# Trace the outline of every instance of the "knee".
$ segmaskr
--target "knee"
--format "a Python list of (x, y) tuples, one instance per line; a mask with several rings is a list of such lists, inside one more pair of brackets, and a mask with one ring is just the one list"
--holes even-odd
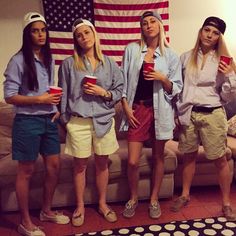
[(129, 168), (134, 170), (138, 169), (139, 165), (139, 162), (138, 161), (130, 160), (128, 162), (128, 166)]
[(96, 166), (96, 171), (104, 171), (108, 169), (108, 164), (107, 160), (104, 160), (100, 161), (96, 161), (96, 163), (95, 168)]
[(60, 162), (59, 160), (57, 161), (52, 162), (48, 164), (47, 164), (46, 168), (47, 170), (47, 174), (52, 175), (58, 175), (60, 171)]
[(82, 173), (86, 171), (87, 167), (87, 163), (85, 162), (81, 162), (78, 160), (79, 161), (75, 161), (74, 167), (74, 171), (75, 175), (77, 173)]
[(218, 159), (214, 161), (216, 162), (214, 162), (217, 169), (222, 169), (226, 167), (228, 167), (228, 162), (225, 156), (222, 157)]
[(34, 172), (34, 168), (32, 166), (31, 168), (19, 169), (18, 171), (18, 175), (17, 173), (18, 178), (23, 179), (30, 180)]

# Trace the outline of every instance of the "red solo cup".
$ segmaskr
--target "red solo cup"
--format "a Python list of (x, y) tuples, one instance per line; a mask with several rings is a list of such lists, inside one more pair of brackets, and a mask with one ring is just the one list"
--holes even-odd
[(222, 61), (226, 63), (228, 65), (230, 65), (232, 61), (232, 57), (224, 56), (220, 56), (220, 61)]
[(154, 63), (152, 62), (144, 62), (143, 67), (143, 71), (145, 71), (150, 72), (153, 68), (154, 70)]
[(86, 75), (85, 74), (84, 81), (85, 83), (89, 83), (96, 84), (97, 77), (96, 76)]
[(62, 88), (61, 87), (53, 86), (48, 87), (50, 88), (49, 93), (52, 94), (57, 94), (62, 93)]

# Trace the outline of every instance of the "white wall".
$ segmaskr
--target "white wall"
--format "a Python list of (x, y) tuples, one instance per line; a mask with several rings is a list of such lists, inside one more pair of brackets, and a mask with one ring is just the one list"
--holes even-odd
[[(226, 41), (233, 57), (236, 58), (236, 30), (234, 26), (236, 19), (236, 0), (169, 0), (170, 8), (169, 7), (170, 19), (170, 33), (171, 46), (176, 52), (180, 54), (183, 52), (192, 48), (195, 42), (198, 31), (206, 17), (213, 15), (220, 17), (226, 21), (227, 27), (225, 34)], [(0, 101), (3, 98), (2, 83), (4, 79), (3, 73), (10, 58), (21, 46), (22, 28), (21, 24), (23, 15), (29, 11), (36, 11), (40, 13), (43, 13), (41, 2), (40, 0), (0, 0), (0, 29), (1, 29), (0, 46)]]

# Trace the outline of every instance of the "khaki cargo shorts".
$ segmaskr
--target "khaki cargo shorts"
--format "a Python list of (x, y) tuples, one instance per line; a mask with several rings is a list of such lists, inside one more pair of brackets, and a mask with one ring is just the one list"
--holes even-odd
[(207, 158), (213, 160), (217, 159), (221, 157), (226, 153), (227, 141), (227, 121), (224, 109), (223, 108), (219, 108), (214, 110), (214, 111), (210, 113), (202, 112), (196, 112), (192, 111), (191, 115), (190, 126), (182, 126), (179, 138), (179, 150), (184, 153), (190, 153), (194, 152), (198, 150), (200, 144), (203, 145)]

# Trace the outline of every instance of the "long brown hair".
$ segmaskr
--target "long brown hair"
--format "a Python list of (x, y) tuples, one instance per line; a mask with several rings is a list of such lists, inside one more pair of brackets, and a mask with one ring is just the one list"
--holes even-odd
[[(38, 89), (39, 85), (35, 66), (34, 59), (33, 47), (31, 35), (31, 27), (34, 22), (28, 25), (24, 28), (23, 35), (23, 42), (20, 51), (22, 51), (24, 59), (24, 72), (27, 76), (27, 82), (28, 88), (29, 90), (33, 90)], [(51, 65), (52, 61), (52, 57), (49, 44), (49, 33), (47, 27), (46, 30), (46, 41), (45, 45), (42, 46), (41, 51), (41, 52), (43, 56), (43, 62), (47, 70), (48, 75), (49, 77), (49, 81), (51, 81), (51, 69), (52, 71)]]

